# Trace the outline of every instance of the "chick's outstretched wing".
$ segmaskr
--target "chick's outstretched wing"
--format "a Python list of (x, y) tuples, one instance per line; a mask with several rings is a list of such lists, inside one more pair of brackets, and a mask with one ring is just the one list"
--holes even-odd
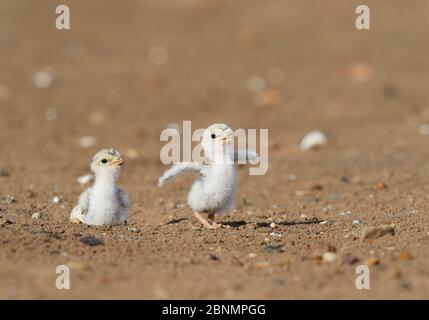
[(189, 172), (196, 172), (201, 174), (202, 169), (203, 170), (204, 166), (203, 164), (195, 162), (180, 162), (175, 164), (160, 177), (158, 181), (158, 186), (161, 187), (169, 180), (176, 176)]

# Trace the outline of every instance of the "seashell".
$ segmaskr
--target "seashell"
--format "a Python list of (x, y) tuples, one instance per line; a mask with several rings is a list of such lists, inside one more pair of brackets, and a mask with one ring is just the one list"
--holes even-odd
[(304, 151), (317, 147), (324, 145), (327, 143), (327, 138), (325, 134), (323, 132), (319, 131), (315, 131), (308, 133), (301, 141), (299, 148), (300, 150)]

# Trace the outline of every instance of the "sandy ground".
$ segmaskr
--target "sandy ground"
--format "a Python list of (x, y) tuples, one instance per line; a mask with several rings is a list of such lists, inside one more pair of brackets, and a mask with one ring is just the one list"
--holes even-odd
[[(371, 1), (371, 31), (357, 31), (354, 26), (356, 1), (232, 1), (222, 0), (62, 1), (71, 7), (71, 30), (59, 31), (54, 28), (56, 1), (2, 1), (0, 10), (0, 298), (116, 298), (255, 299), (324, 298), (351, 299), (386, 298), (429, 298), (429, 138), (419, 132), (419, 125), (429, 121), (428, 58), (428, 1)], [(156, 188), (156, 180), (167, 167), (159, 162), (159, 133), (170, 123), (180, 123), (190, 119), (195, 130), (222, 121), (234, 128), (268, 128), (270, 132), (270, 168), (265, 176), (249, 176), (247, 167), (238, 168), (238, 189), (232, 213), (222, 219), (225, 228), (207, 231), (199, 226), (184, 202), (193, 177), (180, 177), (162, 189)], [(128, 159), (119, 183), (134, 201), (128, 225), (102, 229), (68, 223), (69, 213), (84, 188), (75, 181), (78, 176), (88, 173), (91, 156), (105, 145), (120, 149)], [(325, 148), (304, 152), (298, 149), (299, 140), (311, 130), (324, 130), (329, 140)], [(370, 267), (370, 290), (355, 289), (355, 267), (377, 257), (379, 264)], [(359, 237), (364, 227), (395, 223), (395, 234), (361, 242)], [(71, 290), (55, 289), (55, 267), (64, 264), (71, 267)], [(48, 89), (37, 89), (32, 82), (33, 73), (48, 66), (56, 78)], [(248, 90), (247, 81), (254, 74), (268, 79), (265, 91), (256, 94)], [(96, 146), (80, 148), (79, 140), (87, 135), (97, 137)], [(335, 252), (337, 260), (328, 264), (320, 260), (324, 252)], [(92, 247), (83, 241), (93, 236), (103, 243)], [(280, 79), (268, 71), (281, 69)], [(59, 204), (51, 203), (54, 196), (62, 198)], [(31, 218), (38, 211), (41, 219)]]

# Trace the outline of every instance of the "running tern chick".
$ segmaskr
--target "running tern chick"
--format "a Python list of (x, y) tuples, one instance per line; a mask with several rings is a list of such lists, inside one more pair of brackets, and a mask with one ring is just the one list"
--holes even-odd
[(95, 181), (93, 185), (85, 190), (79, 197), (78, 205), (72, 211), (70, 217), (70, 221), (74, 223), (81, 223), (92, 225), (116, 225), (124, 223), (128, 217), (128, 209), (132, 206), (126, 193), (117, 186), (117, 181), (119, 177), (121, 167), (124, 163), (122, 156), (117, 150), (111, 148), (109, 149), (103, 149), (94, 156), (91, 163), (91, 169), (95, 175)]
[[(202, 139), (202, 144), (207, 164), (195, 162), (180, 162), (175, 164), (160, 177), (158, 181), (158, 187), (163, 186), (165, 182), (178, 175), (188, 172), (195, 172), (199, 174), (197, 179), (192, 186), (187, 200), (188, 204), (194, 211), (194, 215), (198, 221), (202, 223), (204, 227), (212, 229), (222, 226), (216, 223), (216, 215), (221, 215), (227, 212), (231, 206), (236, 188), (236, 175), (234, 167), (234, 160), (258, 158), (258, 156), (255, 152), (246, 150), (240, 150), (234, 153), (233, 140), (233, 130), (225, 124), (213, 124), (204, 131)], [(203, 212), (208, 214), (208, 221), (202, 216)]]

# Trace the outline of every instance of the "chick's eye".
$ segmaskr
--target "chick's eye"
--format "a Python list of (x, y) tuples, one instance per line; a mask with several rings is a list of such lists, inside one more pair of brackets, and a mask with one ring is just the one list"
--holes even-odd
[(216, 138), (216, 135), (215, 134), (211, 134), (211, 138), (214, 139)]
[(102, 159), (101, 162), (105, 164), (106, 162), (107, 164), (107, 159)]

